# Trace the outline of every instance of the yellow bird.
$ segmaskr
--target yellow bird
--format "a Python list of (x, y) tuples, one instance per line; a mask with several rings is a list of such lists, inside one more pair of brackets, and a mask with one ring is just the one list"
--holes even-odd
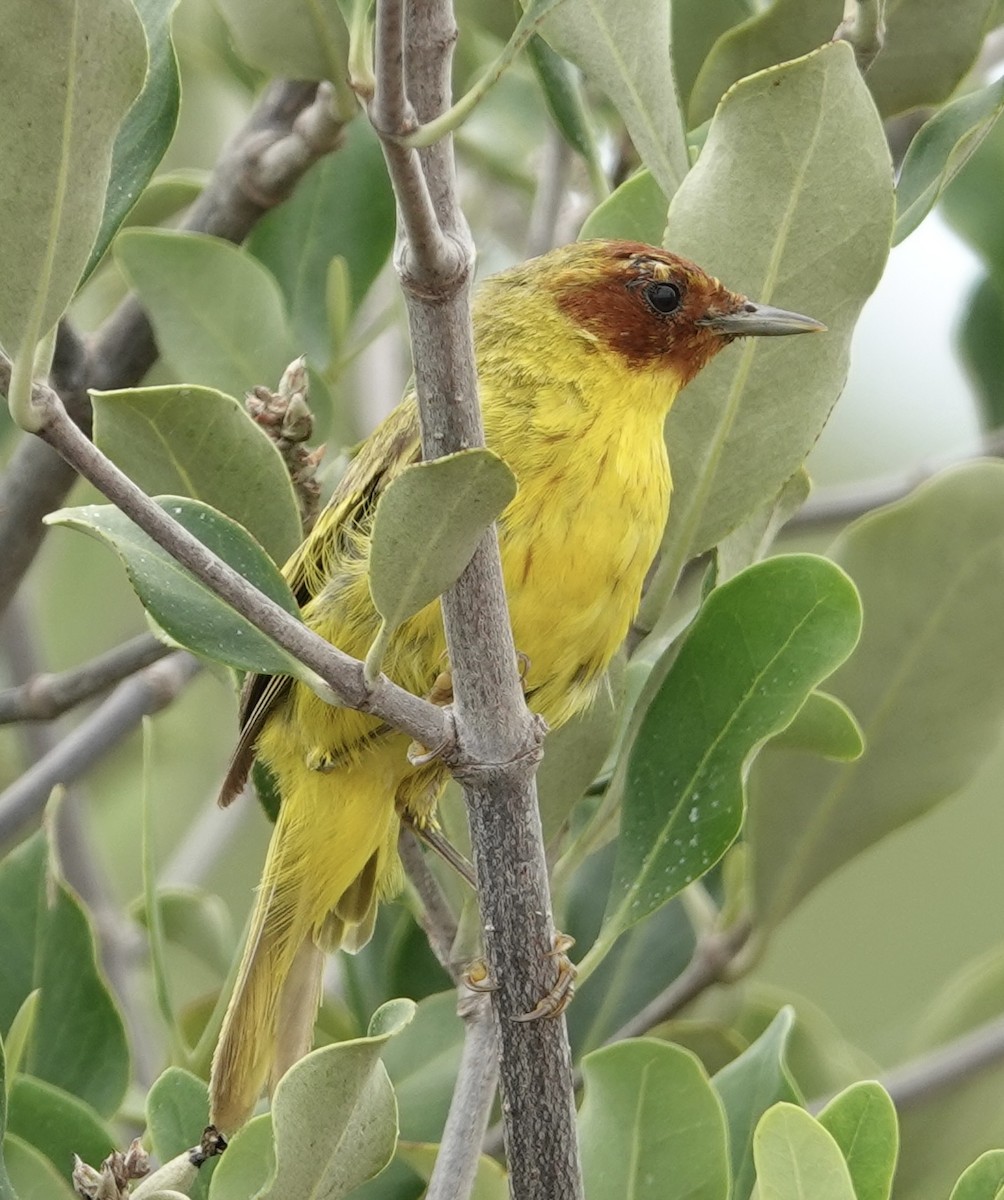
[[(498, 522), (502, 562), (516, 646), (528, 663), (524, 683), (528, 703), (553, 729), (589, 705), (637, 610), (644, 579), (660, 541), (668, 510), (671, 479), (662, 426), (675, 396), (715, 354), (739, 336), (797, 334), (824, 328), (810, 318), (749, 302), (685, 259), (641, 243), (593, 241), (566, 246), (485, 281), (474, 305), (475, 346), (487, 445), (506, 461), (518, 480), (518, 492)], [(211, 1082), (212, 1121), (227, 1132), (246, 1122), (262, 1091), (309, 1049), (319, 997), (323, 954), (339, 947), (356, 951), (370, 939), (378, 902), (398, 892), (402, 876), (396, 848), (401, 813), (424, 820), (432, 813), (447, 777), (440, 763), (412, 767), (407, 757), (408, 738), (364, 714), (327, 705), (306, 687), (287, 678), (254, 676), (246, 682), (241, 707), (242, 732), (220, 798), (226, 805), (240, 792), (256, 755), (277, 779), (281, 801), (238, 977), (214, 1058)], [(357, 659), (365, 656), (379, 626), (367, 583), (368, 548), (376, 504), (385, 486), (421, 454), (416, 403), (409, 396), (363, 444), (312, 531), (284, 569), (309, 627)], [(435, 601), (397, 630), (384, 662), (386, 675), (416, 694), (428, 694), (443, 669), (445, 648), (440, 607)]]

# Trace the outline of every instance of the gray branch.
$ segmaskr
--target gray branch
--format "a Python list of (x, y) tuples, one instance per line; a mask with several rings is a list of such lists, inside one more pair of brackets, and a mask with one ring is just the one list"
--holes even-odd
[(36, 674), (17, 687), (0, 692), (0, 725), (21, 721), (49, 721), (84, 701), (90, 699), (167, 655), (170, 649), (151, 634), (145, 634), (122, 644), (78, 668), (58, 674)]
[[(510, 1187), (515, 1200), (577, 1200), (581, 1195), (570, 1054), (564, 1018), (520, 1021), (556, 983), (559, 967), (551, 953), (555, 938), (534, 779), (542, 732), (524, 703), (509, 622), (496, 535), (492, 529), (442, 604), (453, 683), (458, 754), (453, 769), (466, 794), (488, 968), (497, 989), (492, 995), (499, 1046)], [(407, 303), (426, 460), (484, 443), (475, 372), (469, 296), (474, 250), (456, 195), (452, 143), (449, 137), (418, 153), (400, 144), (417, 122), (432, 121), (449, 106), (451, 60), (456, 31), (450, 0), (429, 0), (404, 6), (401, 0), (380, 0), (377, 7), (376, 90), (369, 111), (383, 144), (398, 203), (399, 233), (396, 263)], [(443, 1148), (448, 1155), (465, 1149), (456, 1142)], [(466, 1154), (477, 1156), (478, 1143), (466, 1146)], [(469, 1136), (450, 1129), (451, 1140)]]
[(79, 779), (112, 748), (133, 731), (143, 716), (157, 712), (169, 705), (199, 667), (197, 660), (184, 652), (175, 652), (122, 684), (92, 713), (0, 795), (0, 843), (20, 833), (24, 826), (38, 817), (56, 786), (66, 786)]
[[(289, 196), (301, 176), (316, 160), (339, 145), (343, 126), (331, 113), (330, 85), (278, 80), (266, 90), (245, 123), (222, 154), (204, 191), (189, 211), (181, 227), (207, 233), (239, 244), (265, 213)], [(108, 391), (137, 385), (159, 356), (149, 319), (136, 298), (130, 295), (108, 319), (86, 348), (65, 320), (60, 327), (51, 379), (72, 418), (86, 431), (91, 427), (88, 388)], [(5, 608), (35, 556), (45, 533), (42, 517), (62, 505), (77, 475), (53, 449), (33, 436), (21, 438), (0, 480), (0, 613)]]
[(460, 1013), (465, 1025), (465, 1038), (459, 1071), (433, 1172), (424, 1200), (468, 1200), (474, 1185), (482, 1145), (497, 1086), (498, 1074), (498, 1057), (494, 1024), (488, 995), (468, 992), (460, 997)]
[(884, 45), (885, 33), (884, 0), (845, 0), (843, 18), (832, 39), (847, 41), (853, 48), (858, 66), (862, 74), (866, 72)]
[[(363, 664), (331, 645), (259, 591), (167, 514), (95, 447), (69, 418), (58, 396), (44, 384), (35, 384), (31, 399), (40, 411), (39, 437), (57, 450), (75, 469), (206, 587), (308, 668), (332, 691), (331, 701), (381, 717), (451, 763), (454, 739), (450, 714), (380, 676), (372, 685), (366, 681)], [(10, 375), (10, 361), (0, 354), (0, 391), (5, 391)]]

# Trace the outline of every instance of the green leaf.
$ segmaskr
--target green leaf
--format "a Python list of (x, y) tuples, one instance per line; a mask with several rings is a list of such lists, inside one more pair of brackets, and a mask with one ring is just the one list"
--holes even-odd
[(270, 75), (303, 80), (341, 80), (347, 77), (348, 31), (336, 0), (288, 0), (279, 6), (270, 0), (218, 0), (219, 8), (226, 21), (239, 53), (246, 62)]
[(548, 735), (545, 741), (544, 756), (536, 776), (540, 812), (545, 844), (550, 846), (564, 829), (575, 805), (598, 774), (614, 744), (620, 718), (620, 702), (623, 697), (623, 662), (615, 660), (590, 707)]
[[(46, 522), (79, 530), (104, 542), (120, 556), (136, 594), (161, 629), (173, 640), (197, 653), (240, 669), (304, 677), (304, 669), (294, 658), (206, 589), (115, 506), (92, 505), (61, 510), (46, 517)], [(157, 502), (175, 519), (239, 573), (294, 616), (299, 613), (287, 584), (270, 558), (242, 527), (199, 501), (181, 497), (158, 497)]]
[[(165, 938), (169, 941), (185, 949), (222, 977), (226, 975), (232, 961), (235, 948), (235, 940), (228, 907), (218, 895), (193, 887), (159, 889), (158, 898)], [(146, 928), (147, 924), (145, 906), (141, 900), (133, 907), (131, 915)]]
[(534, 35), (526, 45), (527, 56), (538, 78), (553, 121), (566, 142), (588, 163), (594, 180), (604, 180), (597, 142), (591, 123), (578, 76), (569, 63), (554, 51), (543, 38)]
[(383, 1058), (393, 1084), (399, 1111), (401, 1136), (411, 1141), (428, 1142), (440, 1137), (452, 1095), (463, 1046), (463, 1028), (456, 1012), (456, 991), (450, 991), (427, 997), (418, 1004), (414, 1021), (387, 1045)]
[(87, 1102), (103, 1116), (112, 1115), (120, 1105), (130, 1075), (124, 1027), (96, 963), (93, 937), (80, 903), (61, 885), (47, 886), (46, 844), (41, 835), (36, 835), (0, 860), (0, 943), (4, 948), (4, 968), (0, 975), (0, 1028), (8, 1026), (33, 990), (39, 993), (21, 1069)]
[(366, 120), (356, 120), (347, 127), (345, 141), (336, 154), (323, 156), (305, 175), (289, 200), (266, 214), (249, 239), (248, 248), (271, 272), (282, 290), (295, 336), (312, 361), (324, 366), (330, 362), (333, 353), (326, 311), (327, 274), (330, 262), (336, 256), (343, 258), (348, 269), (352, 312), (357, 310), (388, 258), (394, 239), (394, 201), (379, 141)]
[(845, 1159), (852, 1179), (856, 1200), (887, 1200), (891, 1194), (899, 1143), (896, 1111), (890, 1096), (878, 1082), (866, 1081), (852, 1085), (830, 1101), (818, 1115), (819, 1123), (834, 1137)]
[(0, 1200), (17, 1200), (7, 1172), (5, 1157), (5, 1143), (7, 1108), (7, 1073), (3, 1041), (0, 1038)]
[(584, 1184), (591, 1200), (707, 1200), (726, 1200), (729, 1195), (729, 1169), (725, 1116), (721, 1103), (697, 1057), (682, 1048), (648, 1038), (621, 1042), (586, 1055), (582, 1064), (585, 1093), (578, 1119)]
[(982, 46), (994, 0), (954, 0), (948, 7), (940, 0), (885, 0), (886, 36), (884, 47), (868, 72), (867, 81), (881, 114), (886, 117), (924, 105), (938, 105), (947, 100), (975, 63)]
[(517, 481), (505, 463), (490, 450), (474, 449), (459, 452), (434, 461), (406, 467), (389, 485), (377, 505), (369, 557), (369, 583), (374, 604), (384, 623), (367, 657), (367, 670), (375, 677), (390, 633), (448, 589), (466, 567), (485, 532), (514, 497)]
[(6, 1064), (8, 1073), (12, 1076), (20, 1071), (24, 1053), (31, 1037), (35, 1022), (40, 994), (38, 988), (28, 993), (11, 1022), (5, 1041)]
[[(495, 1159), (483, 1154), (479, 1160), (473, 1188), (465, 1200), (510, 1200), (508, 1177), (504, 1168)], [(396, 1155), (397, 1159), (409, 1165), (426, 1183), (430, 1181), (440, 1147), (435, 1144), (399, 1142)]]
[(237, 400), (211, 388), (169, 385), (94, 394), (94, 439), (98, 447), (149, 494), (186, 495), (224, 513), (250, 532), (278, 564), (284, 562), (302, 540), (302, 529), (289, 475), (275, 444), (249, 417)]
[(798, 1102), (800, 1097), (785, 1063), (785, 1054), (794, 1024), (794, 1009), (787, 1007), (781, 1009), (764, 1033), (738, 1057), (716, 1074), (712, 1082), (724, 1104), (728, 1125), (733, 1187), (730, 1200), (748, 1200), (755, 1180), (753, 1155), (754, 1133), (763, 1114), (778, 1101)]
[(58, 885), (52, 906), (41, 900), (34, 975), (41, 994), (25, 1064), (25, 1071), (58, 1087), (92, 1106), (101, 1116), (111, 1116), (120, 1108), (129, 1080), (129, 1055), (123, 1023), (96, 961), (94, 939), (82, 906), (64, 887)]
[[(885, 117), (925, 104), (939, 104), (948, 98), (972, 65), (981, 46), (991, 0), (959, 0), (947, 7), (942, 0), (885, 0), (886, 35), (883, 48), (865, 76), (881, 115)], [(776, 0), (768, 9), (733, 27), (718, 40), (699, 73), (691, 95), (690, 122), (693, 127), (711, 116), (719, 99), (734, 82), (770, 66), (806, 53), (831, 39), (843, 16), (843, 0)]]
[[(199, 1144), (203, 1131), (209, 1120), (208, 1088), (205, 1082), (189, 1072), (178, 1067), (169, 1067), (152, 1085), (146, 1099), (147, 1124), (152, 1150), (161, 1163), (166, 1163), (187, 1149)], [(219, 1159), (213, 1159), (202, 1165), (191, 1193), (194, 1200), (207, 1196), (211, 1178)]]
[(156, 226), (175, 216), (194, 203), (206, 186), (210, 175), (207, 171), (194, 168), (180, 168), (159, 174), (147, 185), (126, 217), (125, 226)]
[(212, 1176), (209, 1187), (209, 1200), (256, 1200), (275, 1170), (275, 1155), (272, 1118), (269, 1112), (252, 1119), (234, 1135)]
[(1001, 174), (1004, 169), (1004, 122), (997, 122), (960, 173), (945, 190), (941, 200), (940, 210), (954, 229), (999, 272), (1004, 270), (1004, 223), (999, 220), (999, 208), (995, 202)]
[(149, 53), (149, 69), (142, 90), (129, 110), (118, 132), (113, 149), (109, 182), (101, 222), (84, 275), (85, 279), (97, 264), (117, 231), (147, 185), (168, 148), (175, 131), (180, 100), (180, 83), (177, 60), (171, 39), (170, 25), (177, 0), (133, 0), (145, 30)]
[(75, 1153), (86, 1162), (98, 1165), (116, 1146), (116, 1140), (97, 1112), (87, 1104), (59, 1088), (29, 1076), (20, 1076), (13, 1081), (9, 1102), (8, 1129), (47, 1157), (69, 1182)]
[(950, 1200), (995, 1200), (1004, 1184), (1004, 1150), (990, 1150), (981, 1155), (960, 1177), (951, 1193)]
[(590, 214), (582, 228), (579, 238), (617, 238), (659, 245), (665, 233), (668, 204), (664, 192), (648, 170), (642, 169), (625, 181)]
[(751, 882), (758, 927), (769, 929), (832, 872), (867, 847), (960, 789), (977, 771), (999, 739), (1004, 702), (1004, 673), (991, 669), (1004, 659), (1004, 612), (999, 603), (1004, 584), (1004, 464), (979, 461), (941, 475), (904, 500), (854, 523), (830, 552), (858, 584), (867, 618), (859, 651), (826, 687), (851, 708), (864, 734), (867, 751), (857, 762), (833, 763), (768, 747), (751, 773), (748, 831), (752, 854)]
[(710, 5), (704, 0), (673, 0), (671, 8), (672, 50), (677, 89), (686, 113), (690, 94), (702, 66), (713, 46), (722, 35), (740, 22), (747, 20), (755, 11), (753, 0), (718, 0)]
[[(909, 1200), (925, 1200), (933, 1187), (945, 1196), (969, 1160), (999, 1139), (1000, 1111), (998, 1102), (1004, 1080), (1004, 1064), (987, 1062), (980, 1071), (966, 1074), (953, 1084), (938, 1089), (923, 1105), (906, 1106), (901, 1114), (901, 1155), (896, 1181), (896, 1196)], [(956, 976), (948, 980), (923, 1015), (907, 1045), (906, 1059), (929, 1053), (991, 1021), (999, 1019), (1004, 1003), (1004, 947), (998, 946), (968, 963)], [(993, 1189), (981, 1194), (994, 1195)]]
[(311, 1196), (323, 1200), (336, 1200), (379, 1172), (393, 1157), (397, 1136), (397, 1109), (394, 1093), (380, 1056), (384, 1044), (411, 1021), (416, 1007), (411, 1001), (392, 1000), (373, 1015), (368, 1037), (323, 1047), (300, 1060), (281, 1080), (272, 1099), (272, 1119), (275, 1132), (276, 1173), (261, 1200), (281, 1200), (293, 1196)]
[(8, 1134), (3, 1143), (3, 1157), (9, 1171), (9, 1195), (17, 1200), (78, 1200), (77, 1195), (52, 1163), (36, 1149), (14, 1134)]
[(938, 111), (921, 128), (912, 140), (901, 168), (896, 190), (897, 214), (893, 243), (898, 243), (916, 228), (937, 202), (943, 190), (962, 168), (990, 131), (1004, 109), (1004, 80), (999, 80), (989, 86), (956, 99)]
[(715, 584), (719, 585), (753, 563), (761, 560), (767, 554), (780, 530), (803, 505), (811, 490), (811, 480), (803, 465), (785, 483), (778, 494), (757, 509), (739, 526), (720, 541), (715, 549)]
[(754, 1139), (754, 1158), (756, 1163), (758, 1200), (855, 1200), (854, 1188), (847, 1165), (835, 1140), (816, 1120), (801, 1108), (782, 1102), (771, 1108), (760, 1121)]
[(966, 964), (958, 973), (947, 981), (931, 1002), (916, 1029), (910, 1043), (911, 1055), (932, 1050), (968, 1032), (977, 1026), (996, 1019), (1004, 1009), (1004, 947), (999, 945)]
[(971, 295), (958, 337), (960, 354), (981, 407), (983, 426), (988, 429), (996, 429), (1004, 425), (1004, 281), (1004, 269), (995, 271), (979, 283)]
[(736, 85), (715, 115), (704, 152), (670, 207), (667, 243), (751, 298), (803, 312), (827, 322), (828, 332), (810, 337), (751, 339), (720, 354), (683, 393), (670, 415), (666, 429), (674, 486), (662, 565), (642, 614), (648, 625), (664, 602), (665, 584), (676, 579), (685, 561), (717, 544), (761, 506), (777, 497), (811, 448), (843, 386), (848, 367), (850, 340), (858, 312), (880, 277), (888, 248), (893, 216), (892, 175), (884, 133), (848, 46), (840, 43)]
[(150, 316), (160, 352), (180, 378), (236, 395), (259, 385), (274, 387), (296, 354), (287, 325), (281, 292), (273, 276), (250, 254), (226, 241), (202, 234), (181, 231), (126, 229), (116, 239), (114, 253)]
[(670, 51), (670, 27), (669, 6), (662, 0), (635, 0), (630, 4), (610, 4), (600, 0), (565, 0), (545, 19), (539, 33), (558, 53), (581, 68), (586, 77), (609, 96), (623, 120), (637, 150), (668, 198), (677, 190), (688, 168), (684, 126), (676, 94)]
[(7, 1035), (27, 998), (36, 990), (34, 971), (36, 927), (39, 920), (39, 902), (45, 863), (45, 845), (41, 836), (36, 835), (0, 858), (0, 943), (3, 947), (3, 969), (0, 973), (0, 1031)]
[(792, 723), (773, 738), (773, 746), (800, 750), (841, 761), (853, 761), (860, 757), (865, 748), (862, 732), (850, 709), (834, 696), (818, 690), (810, 693)]
[(16, 29), (18, 49), (11, 44), (0, 80), (0, 162), (0, 257), (5, 267), (0, 299), (0, 340), (12, 358), (33, 355), (35, 344), (52, 328), (71, 298), (83, 272), (102, 218), (116, 130), (143, 84), (148, 59), (142, 25), (131, 0), (62, 0), (40, 4), (33, 0), (1, 0), (0, 23), (10, 37)]
[(775, 557), (750, 568), (711, 593), (684, 638), (653, 670), (648, 701), (622, 765), (624, 798), (618, 854), (603, 931), (586, 961), (625, 929), (661, 905), (716, 863), (737, 835), (743, 818), (743, 769), (750, 756), (763, 741), (791, 723), (810, 691), (849, 655), (859, 636), (861, 613), (853, 583), (829, 561), (808, 554)]

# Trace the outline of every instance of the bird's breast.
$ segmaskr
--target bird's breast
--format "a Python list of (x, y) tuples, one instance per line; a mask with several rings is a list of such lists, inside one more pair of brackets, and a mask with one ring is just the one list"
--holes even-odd
[(501, 550), (516, 647), (528, 659), (525, 683), (531, 706), (556, 727), (590, 703), (604, 671), (622, 643), (638, 607), (644, 578), (659, 544), (666, 517), (671, 482), (659, 415), (641, 413), (622, 421), (598, 418), (580, 428), (574, 439), (534, 440), (507, 456), (519, 482), (519, 491), (500, 523)]

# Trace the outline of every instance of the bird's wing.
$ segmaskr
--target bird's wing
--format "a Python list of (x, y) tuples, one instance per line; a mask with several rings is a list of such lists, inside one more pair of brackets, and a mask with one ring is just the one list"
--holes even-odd
[[(318, 595), (335, 571), (338, 562), (356, 554), (368, 544), (377, 502), (391, 480), (397, 477), (405, 467), (421, 459), (421, 447), (417, 408), (413, 397), (407, 397), (360, 447), (310, 533), (284, 566), (283, 573), (301, 608)], [(219, 794), (220, 805), (227, 805), (242, 791), (254, 760), (256, 743), (270, 714), (287, 696), (294, 680), (287, 676), (273, 676), (251, 673), (244, 680), (239, 702), (240, 735)]]

